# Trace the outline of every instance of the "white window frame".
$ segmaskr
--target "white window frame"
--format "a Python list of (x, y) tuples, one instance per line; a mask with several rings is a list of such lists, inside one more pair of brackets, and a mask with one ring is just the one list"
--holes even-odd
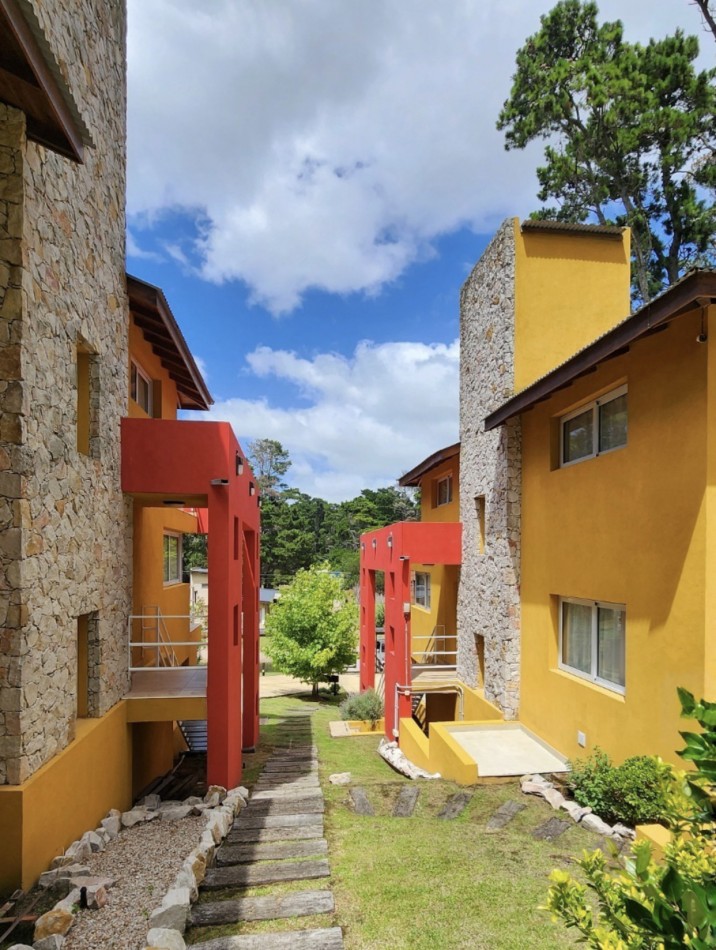
[[(558, 662), (559, 669), (573, 675), (621, 695), (625, 694), (627, 687), (602, 678), (597, 675), (598, 661), (598, 608), (620, 611), (624, 614), (624, 647), (626, 660), (626, 605), (622, 604), (569, 597), (559, 597), (559, 629)], [(591, 669), (590, 673), (572, 667), (563, 662), (563, 632), (564, 604), (576, 604), (590, 607), (592, 611), (591, 632)], [(625, 682), (626, 680), (626, 662), (625, 663)]]
[[(153, 382), (151, 378), (133, 358), (130, 362), (130, 395), (133, 389), (134, 394), (132, 398), (137, 405), (151, 417), (153, 414)], [(148, 402), (147, 408), (137, 399), (138, 393), (138, 388), (133, 378), (136, 373), (136, 378), (140, 378), (147, 384)]]
[[(628, 393), (628, 386), (625, 384), (612, 390), (568, 413), (559, 418), (560, 436), (560, 467), (565, 468), (602, 455), (617, 451), (625, 447), (628, 441), (628, 427), (627, 431), (627, 440), (621, 445), (608, 449), (599, 450), (599, 408), (604, 405)], [(565, 461), (565, 446), (564, 431), (565, 423), (591, 410), (593, 416), (592, 435), (592, 452), (569, 461)], [(627, 419), (628, 417), (628, 401), (627, 403)]]
[[(452, 489), (452, 475), (446, 475), (436, 480), (436, 492), (435, 501), (436, 499), (435, 507), (440, 507), (451, 503), (453, 498)], [(440, 500), (440, 489), (443, 484), (447, 484), (447, 498), (444, 502)]]
[[(166, 531), (163, 534), (163, 575), (165, 587), (174, 585), (182, 582), (183, 573), (182, 570), (182, 534)], [(167, 578), (166, 541), (167, 538), (177, 539), (177, 575), (171, 578)]]
[[(415, 571), (413, 577), (413, 592), (412, 604), (426, 610), (431, 610), (431, 574), (428, 572)], [(422, 601), (418, 599), (418, 590), (421, 586), (425, 592)], [(424, 578), (423, 584), (419, 584), (418, 577)]]

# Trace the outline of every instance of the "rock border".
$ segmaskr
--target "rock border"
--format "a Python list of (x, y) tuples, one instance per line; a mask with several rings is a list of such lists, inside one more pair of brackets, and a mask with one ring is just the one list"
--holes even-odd
[(183, 801), (162, 801), (158, 795), (149, 795), (128, 811), (111, 810), (96, 829), (85, 832), (81, 838), (71, 843), (64, 853), (54, 858), (49, 869), (40, 876), (38, 885), (59, 897), (56, 904), (36, 920), (32, 948), (25, 944), (14, 944), (8, 950), (61, 950), (67, 935), (74, 924), (76, 911), (79, 906), (98, 909), (108, 901), (107, 891), (116, 883), (116, 878), (91, 876), (89, 868), (81, 863), (91, 854), (101, 851), (124, 830), (154, 820), (176, 821), (192, 815), (206, 815), (206, 823), (198, 845), (187, 856), (171, 887), (149, 917), (148, 950), (185, 950), (183, 935), (186, 928), (190, 906), (198, 897), (198, 888), (213, 861), (216, 849), (231, 828), (235, 817), (247, 804), (250, 793), (243, 785), (230, 790), (213, 784), (203, 798), (192, 796)]
[(541, 797), (549, 803), (554, 810), (564, 810), (574, 822), (595, 833), (622, 842), (628, 840), (633, 841), (636, 837), (635, 831), (621, 823), (610, 825), (594, 813), (590, 807), (584, 807), (572, 800), (568, 799), (556, 788), (555, 783), (551, 782), (540, 774), (524, 775), (520, 780), (521, 791), (525, 794)]

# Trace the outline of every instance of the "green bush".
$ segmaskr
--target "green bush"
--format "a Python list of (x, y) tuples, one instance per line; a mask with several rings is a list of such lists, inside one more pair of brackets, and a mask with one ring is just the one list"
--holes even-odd
[(622, 822), (631, 826), (662, 821), (667, 815), (667, 784), (671, 770), (659, 760), (650, 756), (633, 756), (615, 768), (607, 754), (598, 748), (589, 758), (573, 762), (570, 783), (575, 799), (580, 805), (591, 807), (594, 812), (609, 823)]
[(375, 622), (376, 628), (384, 627), (385, 619), (385, 602), (380, 602), (376, 603), (375, 610)]
[(377, 722), (383, 715), (384, 707), (382, 698), (372, 688), (362, 693), (349, 695), (341, 704), (340, 709), (342, 719), (351, 720), (370, 721), (374, 729)]

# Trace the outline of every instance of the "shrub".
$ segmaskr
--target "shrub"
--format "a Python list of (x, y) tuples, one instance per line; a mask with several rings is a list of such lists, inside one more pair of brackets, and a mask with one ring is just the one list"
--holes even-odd
[(380, 628), (384, 627), (385, 619), (385, 602), (376, 603), (375, 610), (375, 622), (376, 628)]
[(370, 721), (373, 729), (379, 720), (383, 716), (384, 706), (382, 698), (372, 688), (362, 693), (349, 695), (340, 705), (341, 716), (345, 720), (353, 720)]
[(667, 785), (671, 775), (671, 769), (655, 757), (647, 756), (633, 756), (615, 768), (607, 754), (598, 748), (587, 760), (574, 762), (570, 783), (575, 799), (580, 805), (591, 807), (594, 812), (608, 822), (623, 822), (630, 825), (658, 822), (663, 820), (667, 813)]

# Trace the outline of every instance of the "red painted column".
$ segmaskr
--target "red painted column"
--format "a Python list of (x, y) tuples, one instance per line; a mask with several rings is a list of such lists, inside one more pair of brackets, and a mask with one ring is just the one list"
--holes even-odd
[(360, 578), (360, 642), (359, 646), (360, 684), (361, 692), (375, 687), (375, 681), (376, 628), (375, 623), (375, 572), (361, 565)]
[(241, 683), (242, 679), (242, 652), (240, 622), (241, 600), (241, 550), (238, 517), (233, 500), (232, 486), (225, 485), (209, 487), (209, 504), (208, 565), (210, 581), (208, 623), (207, 731), (208, 735), (207, 780), (209, 784), (218, 784), (229, 788), (240, 784), (242, 765)]
[[(396, 594), (399, 598), (403, 617), (401, 640), (401, 655), (403, 659), (403, 668), (401, 672), (401, 684), (410, 688), (412, 681), (412, 653), (410, 622), (410, 603), (411, 599), (410, 582), (410, 562), (405, 559), (400, 561), (396, 574)], [(398, 698), (398, 718), (412, 717), (412, 705), (410, 692), (402, 690)]]
[(258, 586), (256, 582), (258, 567), (258, 560), (256, 552), (256, 531), (243, 530), (243, 590), (242, 594), (243, 616), (243, 750), (254, 750), (258, 742), (259, 732), (258, 700), (259, 694), (258, 662), (259, 644), (259, 623)]

